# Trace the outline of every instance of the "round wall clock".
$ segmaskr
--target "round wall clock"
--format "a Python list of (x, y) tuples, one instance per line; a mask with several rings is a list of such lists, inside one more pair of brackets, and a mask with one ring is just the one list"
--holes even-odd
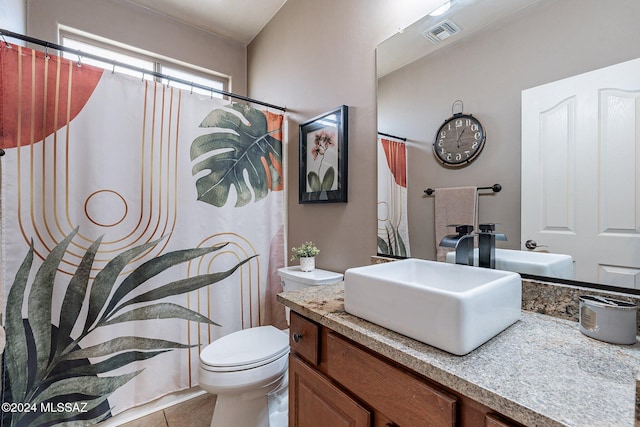
[(486, 137), (484, 129), (479, 120), (470, 114), (457, 113), (445, 120), (438, 130), (433, 147), (435, 156), (444, 166), (453, 167), (460, 167), (468, 165), (479, 155), (483, 148), (485, 143)]

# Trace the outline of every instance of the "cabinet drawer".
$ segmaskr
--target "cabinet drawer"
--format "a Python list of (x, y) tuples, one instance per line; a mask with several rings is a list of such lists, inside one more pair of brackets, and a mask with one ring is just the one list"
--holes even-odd
[(327, 372), (329, 376), (349, 390), (360, 399), (392, 419), (400, 426), (456, 426), (457, 398), (429, 385), (406, 372), (401, 370), (357, 347), (333, 333), (328, 333), (327, 338)]
[(290, 330), (289, 343), (292, 351), (296, 353), (301, 357), (314, 365), (318, 365), (320, 353), (319, 348), (319, 342), (320, 336), (319, 325), (291, 311), (290, 314)]

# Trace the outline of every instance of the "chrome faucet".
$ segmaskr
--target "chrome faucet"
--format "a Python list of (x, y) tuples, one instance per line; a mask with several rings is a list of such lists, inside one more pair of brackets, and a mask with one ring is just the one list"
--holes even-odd
[(469, 265), (474, 266), (474, 254), (473, 256), (474, 248), (474, 235), (472, 234), (474, 229), (472, 225), (447, 225), (450, 227), (456, 227), (456, 235), (448, 235), (443, 238), (438, 246), (455, 248), (456, 256), (456, 264)]
[(495, 252), (496, 240), (506, 241), (507, 239), (505, 233), (495, 233), (495, 223), (488, 223), (486, 224), (479, 224), (479, 241), (478, 245), (479, 251), (479, 266), (482, 267), (495, 269)]

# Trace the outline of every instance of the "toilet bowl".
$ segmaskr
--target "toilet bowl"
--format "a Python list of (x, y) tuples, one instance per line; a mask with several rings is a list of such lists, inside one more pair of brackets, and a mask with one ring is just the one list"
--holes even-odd
[[(288, 423), (287, 418), (288, 352), (289, 354), (288, 331), (280, 330), (272, 326), (261, 326), (242, 330), (229, 334), (211, 343), (201, 351), (198, 371), (199, 377), (199, 386), (206, 391), (217, 396), (211, 427), (285, 427)], [(284, 291), (301, 289), (312, 286), (337, 283), (343, 280), (343, 274), (316, 269), (310, 272), (303, 272), (297, 266), (278, 269)], [(286, 315), (289, 322), (289, 313), (287, 309)]]
[(269, 427), (268, 407), (267, 403), (269, 394), (278, 390), (285, 383), (288, 364), (288, 334), (272, 326), (263, 326), (242, 330), (225, 336), (208, 345), (200, 354), (199, 375), (199, 386), (211, 394), (218, 395), (211, 425), (216, 427), (235, 426), (244, 426)]

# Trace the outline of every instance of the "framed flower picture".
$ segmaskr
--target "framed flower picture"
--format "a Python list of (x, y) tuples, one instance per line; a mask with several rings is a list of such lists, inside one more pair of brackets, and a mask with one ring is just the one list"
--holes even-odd
[(347, 177), (348, 117), (348, 106), (343, 106), (301, 124), (299, 134), (299, 162), (300, 166), (299, 177), (299, 203), (330, 203), (347, 202)]

